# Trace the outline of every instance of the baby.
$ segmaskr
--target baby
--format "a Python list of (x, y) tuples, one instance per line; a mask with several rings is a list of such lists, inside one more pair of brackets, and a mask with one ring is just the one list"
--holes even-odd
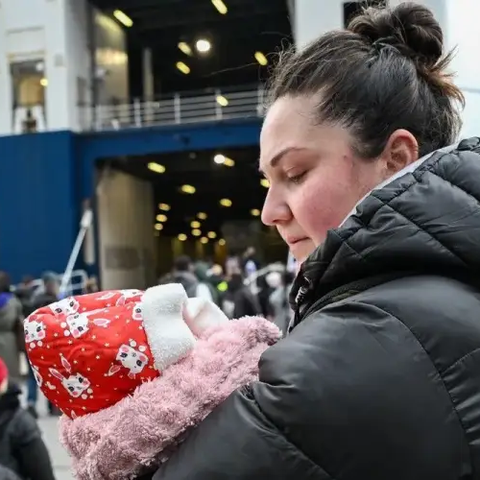
[(64, 414), (60, 422), (61, 440), (71, 456), (76, 477), (83, 480), (135, 478), (151, 471), (168, 457), (189, 432), (236, 389), (255, 380), (258, 373), (258, 362), (262, 353), (279, 339), (281, 333), (273, 324), (262, 318), (246, 318), (230, 321), (215, 304), (201, 299), (189, 299), (181, 284), (155, 286), (143, 292), (138, 290), (109, 291), (68, 298), (36, 311), (25, 320), (24, 327), (27, 353), (38, 383), (45, 395)]

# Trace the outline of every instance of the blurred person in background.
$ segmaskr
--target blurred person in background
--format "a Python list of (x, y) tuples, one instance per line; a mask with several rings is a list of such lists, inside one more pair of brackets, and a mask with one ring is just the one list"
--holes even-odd
[(20, 400), (21, 390), (15, 382), (9, 379), (8, 370), (4, 361), (0, 358), (0, 464), (14, 472), (23, 480), (54, 480), (55, 478), (48, 450), (42, 438), (41, 433), (34, 418), (29, 413), (21, 407)]
[(480, 138), (470, 138), (455, 144), (462, 123), (458, 107), (465, 99), (453, 82), (441, 27), (429, 9), (418, 3), (402, 3), (388, 8), (370, 8), (354, 18), (347, 29), (326, 32), (306, 47), (283, 54), (273, 74), (267, 114), (262, 128), (260, 166), (270, 185), (262, 213), (262, 222), (275, 226), (301, 265), (290, 295), (295, 315), (285, 338), (264, 352), (259, 365), (259, 381), (236, 391), (207, 418), (156, 473), (153, 480), (267, 480), (480, 480), (480, 176)]
[(228, 289), (233, 306), (233, 318), (241, 318), (245, 316), (262, 316), (261, 308), (257, 298), (244, 283), (244, 279), (240, 273), (233, 274), (228, 284)]
[(219, 305), (219, 293), (210, 278), (209, 273), (209, 266), (207, 263), (199, 261), (200, 262), (196, 262), (194, 269), (194, 274), (196, 277), (198, 282), (196, 294), (195, 296), (206, 300), (211, 301), (218, 305)]
[(251, 246), (245, 250), (242, 259), (242, 264), (244, 277), (248, 279), (248, 278), (256, 273), (261, 266), (256, 258), (256, 251), (255, 247)]
[(273, 289), (272, 293), (270, 295), (269, 300), (273, 313), (273, 322), (285, 333), (292, 317), (293, 313), (289, 303), (289, 295), (294, 277), (290, 272), (286, 271), (284, 272), (272, 272), (267, 275), (267, 281)]
[[(60, 284), (58, 275), (53, 272), (45, 272), (42, 277), (43, 286), (39, 293), (34, 296), (31, 303), (31, 309), (29, 315), (36, 310), (51, 304), (59, 300), (59, 292)], [(28, 409), (30, 413), (34, 418), (38, 418), (37, 404), (38, 398), (38, 387), (34, 372), (29, 363), (29, 370), (27, 382), (27, 399)], [(48, 410), (49, 415), (56, 416), (60, 413), (58, 411), (51, 402), (47, 402)]]
[(185, 289), (189, 298), (195, 297), (197, 295), (198, 281), (196, 277), (193, 272), (194, 271), (192, 260), (187, 255), (183, 255), (176, 258), (174, 262), (174, 267), (169, 281), (175, 283), (180, 283)]
[(10, 372), (11, 378), (19, 381), (21, 376), (20, 367), (20, 353), (24, 351), (23, 330), (23, 320), (24, 316), (23, 307), (19, 299), (13, 294), (9, 276), (6, 272), (0, 272), (0, 356), (6, 364)]

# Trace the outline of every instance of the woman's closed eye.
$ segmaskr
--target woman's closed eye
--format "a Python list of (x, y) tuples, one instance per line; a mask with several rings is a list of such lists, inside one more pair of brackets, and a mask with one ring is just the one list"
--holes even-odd
[(304, 171), (300, 173), (296, 173), (292, 175), (287, 175), (287, 177), (288, 181), (296, 185), (301, 183), (304, 180), (307, 173), (307, 171)]

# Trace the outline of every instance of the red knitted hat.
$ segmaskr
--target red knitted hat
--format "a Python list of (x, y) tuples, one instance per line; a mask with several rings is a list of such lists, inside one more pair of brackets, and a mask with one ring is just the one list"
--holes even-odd
[(196, 335), (206, 328), (228, 320), (221, 310), (212, 303), (196, 299), (188, 299), (183, 287), (179, 283), (152, 287), (145, 292), (134, 290), (109, 291), (68, 298), (38, 310), (25, 320), (24, 327), (27, 353), (38, 384), (47, 398), (65, 414), (72, 418), (107, 408), (133, 392), (141, 383), (158, 377), (167, 367), (188, 355), (194, 347)]

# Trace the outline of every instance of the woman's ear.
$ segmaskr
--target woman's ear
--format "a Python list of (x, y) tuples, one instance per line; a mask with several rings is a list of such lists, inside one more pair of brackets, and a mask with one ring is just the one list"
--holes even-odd
[(419, 158), (419, 149), (417, 140), (408, 130), (401, 129), (394, 131), (388, 140), (382, 155), (384, 162), (387, 177), (389, 177), (400, 171)]

